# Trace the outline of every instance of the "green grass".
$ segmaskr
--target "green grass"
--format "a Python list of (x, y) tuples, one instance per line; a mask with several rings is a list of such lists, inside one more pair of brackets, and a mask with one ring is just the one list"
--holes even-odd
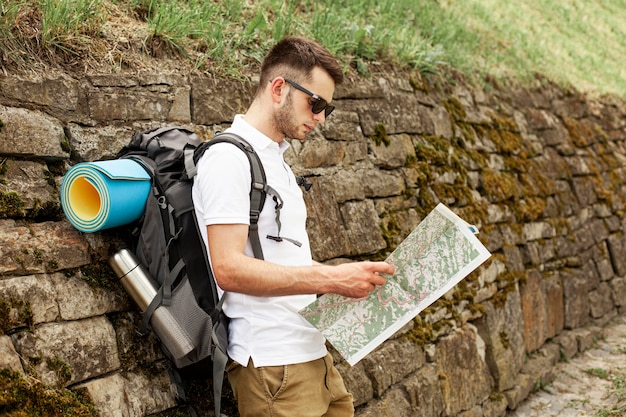
[[(526, 79), (532, 77), (534, 72), (542, 73), (558, 82), (568, 82), (580, 89), (616, 93), (626, 97), (626, 24), (626, 1), (622, 0), (543, 0), (508, 2), (470, 0), (458, 3), (451, 12), (458, 16), (469, 16), (465, 21), (466, 26), (483, 35), (488, 41), (477, 48), (472, 48), (476, 53), (470, 55), (467, 64), (488, 68), (493, 75), (500, 76), (509, 74)], [(483, 57), (485, 63), (480, 63), (479, 57)]]
[(609, 392), (609, 396), (617, 402), (610, 409), (604, 408), (600, 409), (595, 415), (597, 417), (626, 417), (626, 374), (620, 370), (616, 370), (608, 371), (601, 368), (593, 368), (585, 370), (586, 373), (611, 382), (611, 386)]
[(105, 18), (102, 0), (63, 1), (61, 2), (54, 0), (40, 0), (39, 5), (41, 16), (41, 44), (69, 52), (72, 52), (72, 45), (89, 42), (89, 37), (97, 35), (99, 26), (103, 23)]
[[(148, 57), (181, 57), (193, 68), (225, 76), (240, 77), (242, 68), (249, 68), (257, 64), (270, 46), (285, 35), (296, 34), (315, 38), (340, 57), (347, 70), (364, 75), (389, 67), (413, 69), (427, 75), (445, 76), (448, 69), (459, 70), (472, 80), (482, 82), (487, 79), (501, 81), (512, 80), (528, 84), (542, 78), (596, 94), (614, 94), (626, 98), (626, 0), (521, 0), (514, 2), (490, 0), (305, 0), (297, 2), (285, 0), (228, 1), (186, 0), (3, 0), (0, 4), (0, 66), (26, 68), (34, 61), (48, 61), (74, 65), (88, 55), (98, 62), (109, 62), (111, 72), (132, 65), (133, 58), (124, 55), (133, 52)], [(118, 39), (104, 30), (120, 13), (133, 18), (141, 41), (135, 48), (118, 48)]]
[(585, 372), (590, 375), (592, 375), (602, 379), (608, 379), (609, 375), (609, 372), (601, 368), (591, 368), (584, 371)]

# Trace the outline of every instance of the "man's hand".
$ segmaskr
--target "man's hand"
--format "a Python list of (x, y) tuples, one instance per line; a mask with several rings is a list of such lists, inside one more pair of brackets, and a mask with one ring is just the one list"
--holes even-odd
[(378, 286), (385, 285), (386, 279), (381, 274), (393, 275), (395, 271), (394, 267), (387, 263), (383, 262), (369, 262), (358, 262), (341, 264), (333, 267), (332, 278), (333, 286), (328, 292), (336, 293), (345, 296), (355, 298), (361, 298), (366, 296)]

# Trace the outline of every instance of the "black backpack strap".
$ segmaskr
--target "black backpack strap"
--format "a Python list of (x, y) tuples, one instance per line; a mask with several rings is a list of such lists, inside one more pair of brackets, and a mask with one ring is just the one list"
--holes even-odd
[(267, 194), (271, 195), (275, 203), (275, 220), (277, 227), (277, 232), (276, 237), (268, 234), (266, 238), (273, 240), (277, 242), (281, 242), (285, 240), (301, 248), (302, 243), (294, 239), (288, 238), (280, 235), (282, 226), (280, 219), (280, 211), (283, 206), (283, 201), (279, 193), (270, 186), (268, 185), (266, 186)]
[[(226, 348), (218, 336), (217, 327), (221, 324), (216, 320), (211, 334), (212, 342), (212, 350), (213, 384), (214, 398), (215, 416), (220, 417), (221, 401), (221, 396), (225, 371), (228, 359)], [(215, 309), (215, 310), (221, 314), (224, 297), (221, 297)]]
[(194, 163), (196, 163), (208, 148), (217, 143), (230, 143), (236, 146), (246, 154), (250, 163), (250, 168), (252, 181), (250, 195), (250, 225), (248, 234), (255, 258), (260, 259), (264, 259), (258, 231), (258, 222), (260, 214), (265, 202), (267, 191), (267, 185), (266, 176), (260, 159), (254, 149), (246, 140), (239, 136), (229, 132), (217, 134), (211, 141), (203, 142), (197, 149), (194, 154)]
[[(169, 250), (166, 250), (163, 255), (165, 259), (163, 266), (166, 270), (164, 282), (160, 286), (155, 296), (146, 309), (143, 314), (142, 323), (140, 327), (139, 334), (146, 335), (150, 329), (150, 325), (149, 323), (153, 314), (158, 307), (171, 305), (172, 291), (173, 284), (186, 266), (185, 262), (181, 257), (172, 269), (169, 268)], [(178, 239), (178, 233), (172, 237), (168, 243), (168, 249), (173, 240)], [(168, 209), (169, 217), (172, 218), (172, 211)], [(170, 219), (170, 223), (172, 225), (174, 219)], [(217, 292), (213, 291), (216, 298), (217, 298)]]
[(197, 148), (188, 146), (183, 149), (184, 154), (183, 159), (185, 170), (187, 180), (195, 177), (197, 173), (197, 167), (194, 161), (194, 155)]

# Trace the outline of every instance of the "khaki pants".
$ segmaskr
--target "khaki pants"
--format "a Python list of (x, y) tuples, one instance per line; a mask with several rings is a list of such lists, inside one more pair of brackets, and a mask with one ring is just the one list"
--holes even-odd
[(354, 413), (352, 395), (347, 392), (341, 376), (333, 364), (332, 358), (329, 353), (326, 357), (309, 362), (298, 364), (255, 368), (251, 359), (246, 367), (234, 362), (227, 367), (228, 378), (238, 403), (239, 412), (241, 417), (257, 417), (261, 416), (282, 417), (352, 417)]

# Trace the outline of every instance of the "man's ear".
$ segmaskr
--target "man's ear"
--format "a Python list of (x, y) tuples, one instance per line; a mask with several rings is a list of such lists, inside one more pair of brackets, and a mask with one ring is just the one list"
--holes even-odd
[(272, 97), (273, 102), (278, 103), (282, 101), (283, 97), (286, 92), (284, 88), (286, 83), (282, 77), (276, 77), (270, 81), (270, 93)]

